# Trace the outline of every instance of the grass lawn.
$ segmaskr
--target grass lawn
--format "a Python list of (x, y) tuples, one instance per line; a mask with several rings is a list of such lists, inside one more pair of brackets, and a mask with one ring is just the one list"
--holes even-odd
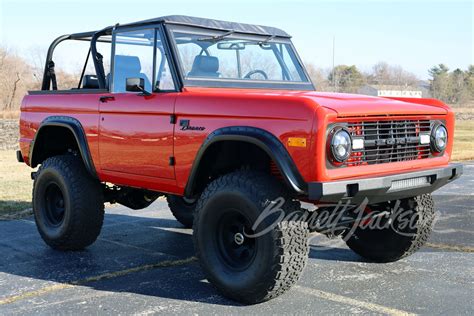
[(0, 151), (0, 216), (9, 213), (21, 211), (31, 208), (31, 203), (32, 181), (30, 177), (30, 174), (33, 170), (24, 164), (17, 162), (16, 158), (15, 151), (11, 150), (9, 151)]
[(456, 121), (455, 125), (454, 146), (452, 160), (458, 161), (467, 160), (474, 160), (474, 141), (473, 137), (474, 131), (474, 120), (466, 120), (462, 121)]

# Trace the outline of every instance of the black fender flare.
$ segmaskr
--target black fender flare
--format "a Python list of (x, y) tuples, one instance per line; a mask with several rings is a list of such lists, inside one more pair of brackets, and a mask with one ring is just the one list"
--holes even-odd
[(307, 184), (299, 172), (290, 155), (284, 146), (278, 138), (269, 132), (259, 128), (243, 126), (233, 126), (218, 129), (209, 134), (201, 146), (196, 155), (184, 193), (185, 196), (192, 196), (195, 187), (196, 179), (201, 161), (206, 151), (212, 144), (223, 141), (241, 141), (253, 144), (265, 151), (275, 163), (279, 169), (287, 185), (298, 195), (307, 195)]
[(72, 117), (64, 116), (50, 116), (43, 120), (40, 125), (30, 146), (30, 157), (31, 167), (35, 167), (40, 163), (37, 161), (35, 161), (35, 151), (34, 151), (37, 138), (41, 135), (41, 131), (48, 127), (52, 126), (65, 128), (72, 132), (74, 136), (79, 149), (79, 151), (85, 167), (91, 176), (97, 179), (98, 177), (93, 163), (85, 133), (83, 128), (80, 122), (76, 119)]

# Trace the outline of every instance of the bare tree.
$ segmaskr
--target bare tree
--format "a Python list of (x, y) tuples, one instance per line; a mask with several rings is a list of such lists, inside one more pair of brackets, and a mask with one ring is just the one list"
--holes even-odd
[(5, 48), (0, 48), (0, 105), (3, 110), (7, 110), (9, 111), (18, 109), (20, 105), (21, 99), (26, 92), (33, 87), (34, 83), (31, 73), (31, 66), (27, 63), (15, 53)]
[(16, 74), (16, 78), (13, 84), (13, 86), (11, 94), (9, 103), (6, 106), (6, 110), (12, 110), (13, 106), (13, 102), (15, 98), (18, 86), (18, 84), (21, 80), (19, 76), (19, 75), (18, 71)]
[(33, 46), (28, 50), (29, 60), (30, 63), (32, 67), (32, 75), (35, 81), (39, 88), (41, 84), (44, 68), (46, 57), (46, 49), (42, 47), (38, 46)]
[(385, 62), (379, 62), (372, 67), (372, 72), (367, 75), (367, 81), (369, 84), (382, 85), (389, 85), (398, 86), (399, 88), (416, 86), (418, 79), (415, 75), (405, 70), (400, 66), (396, 65), (394, 66), (389, 64)]
[(326, 69), (324, 69), (316, 67), (315, 65), (311, 63), (305, 62), (305, 66), (309, 76), (311, 80), (315, 86), (316, 90), (321, 91), (333, 91), (334, 89), (330, 82), (327, 79), (331, 71), (332, 70)]

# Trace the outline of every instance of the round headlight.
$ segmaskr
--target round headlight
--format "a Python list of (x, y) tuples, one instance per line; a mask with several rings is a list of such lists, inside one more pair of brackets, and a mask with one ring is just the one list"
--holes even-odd
[(435, 126), (432, 132), (431, 141), (433, 149), (437, 152), (441, 152), (444, 151), (447, 145), (448, 137), (448, 133), (446, 127), (442, 124), (440, 124)]
[(350, 135), (345, 129), (340, 129), (335, 131), (332, 135), (330, 143), (331, 154), (332, 154), (334, 160), (338, 162), (344, 162), (350, 156), (352, 147), (352, 140)]

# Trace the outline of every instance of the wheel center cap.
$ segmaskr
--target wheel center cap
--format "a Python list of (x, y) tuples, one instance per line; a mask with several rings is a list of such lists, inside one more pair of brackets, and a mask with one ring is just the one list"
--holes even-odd
[(234, 236), (234, 241), (238, 246), (239, 244), (239, 246), (243, 244), (245, 239), (243, 235), (244, 234), (238, 233), (237, 232)]

